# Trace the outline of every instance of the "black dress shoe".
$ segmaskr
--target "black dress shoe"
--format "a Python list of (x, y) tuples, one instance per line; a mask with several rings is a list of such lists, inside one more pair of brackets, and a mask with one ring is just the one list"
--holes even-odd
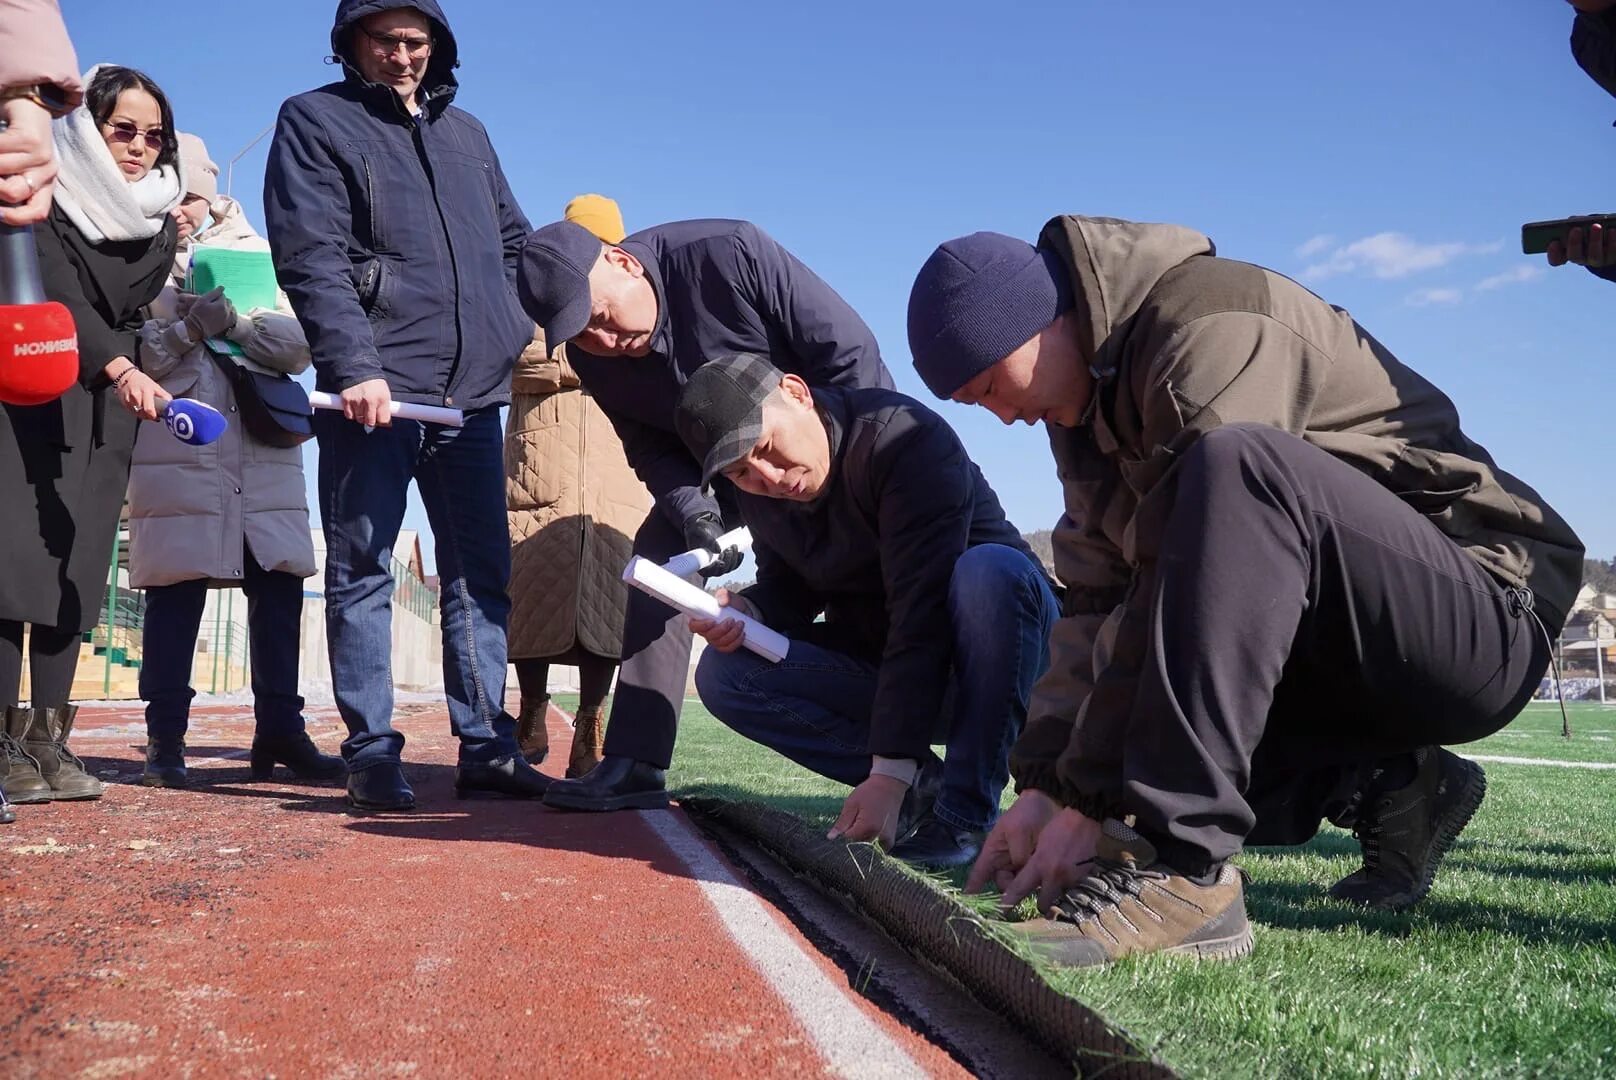
[(900, 808), (894, 840), (901, 842), (912, 832), (921, 821), (929, 817), (941, 786), (943, 763), (929, 752), (927, 759), (922, 762), (919, 773), (914, 783), (905, 794)]
[(889, 854), (916, 867), (931, 870), (945, 870), (965, 866), (975, 861), (981, 850), (984, 834), (978, 831), (957, 829), (928, 813), (909, 835), (894, 846)]
[(645, 762), (619, 755), (605, 755), (598, 766), (582, 777), (574, 780), (563, 780), (552, 783), (544, 797), (546, 805), (559, 808), (586, 811), (609, 811), (627, 809), (664, 809), (668, 804), (664, 770)]
[(401, 764), (394, 762), (385, 762), (349, 773), (347, 780), (347, 804), (357, 809), (373, 811), (409, 811), (415, 808), (415, 794), (404, 779)]
[(141, 784), (152, 787), (183, 788), (188, 787), (188, 775), (184, 759), (185, 744), (182, 738), (177, 736), (149, 737), (146, 749), (146, 762)]
[(321, 753), (305, 731), (290, 735), (255, 735), (251, 749), (250, 768), (252, 781), (265, 781), (271, 779), (275, 764), (286, 765), (296, 778), (304, 780), (331, 780), (346, 775), (347, 767), (340, 757)]
[(456, 797), (496, 796), (521, 799), (541, 799), (554, 781), (536, 770), (518, 753), (484, 763), (461, 763), (457, 765), (454, 784)]

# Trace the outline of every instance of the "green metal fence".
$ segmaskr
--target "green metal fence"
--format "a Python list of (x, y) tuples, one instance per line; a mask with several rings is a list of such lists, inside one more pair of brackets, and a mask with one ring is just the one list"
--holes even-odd
[[(139, 670), (144, 658), (143, 641), (146, 601), (144, 591), (126, 588), (119, 584), (119, 569), (127, 563), (128, 533), (120, 531), (110, 554), (105, 605), (100, 622), (85, 638), (102, 662), (102, 696), (112, 695), (115, 674), (119, 668)], [(214, 593), (211, 616), (205, 615), (193, 661), (191, 685), (200, 692), (227, 693), (250, 685), (251, 675), (245, 597), (238, 605), (236, 588)], [(394, 581), (393, 604), (433, 626), (439, 621), (437, 596), (402, 562), (394, 557), (389, 568)]]

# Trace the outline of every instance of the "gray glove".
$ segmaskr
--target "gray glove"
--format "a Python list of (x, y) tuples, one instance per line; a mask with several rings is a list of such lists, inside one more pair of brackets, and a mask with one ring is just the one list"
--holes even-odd
[(197, 296), (182, 294), (176, 299), (176, 308), (183, 320), (193, 344), (209, 338), (224, 337), (236, 324), (238, 316), (234, 305), (224, 296), (224, 288), (220, 286), (205, 294)]

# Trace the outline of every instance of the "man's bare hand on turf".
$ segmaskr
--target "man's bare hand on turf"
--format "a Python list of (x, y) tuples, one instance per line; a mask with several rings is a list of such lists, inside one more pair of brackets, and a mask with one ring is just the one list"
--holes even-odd
[(1089, 875), (1101, 835), (1101, 824), (1076, 810), (1067, 808), (1059, 811), (1039, 834), (1031, 857), (1005, 887), (1001, 874), (1002, 903), (1007, 908), (1036, 893), (1039, 910), (1047, 915), (1066, 892)]
[(827, 838), (854, 841), (876, 840), (886, 849), (894, 844), (898, 819), (909, 784), (897, 778), (881, 775), (871, 775), (853, 790), (844, 803), (840, 816), (827, 834)]
[(1061, 809), (1060, 804), (1041, 791), (1029, 788), (1022, 792), (1009, 810), (1001, 816), (988, 836), (968, 878), (966, 886), (966, 893), (978, 893), (991, 881), (1003, 890), (1007, 889), (1015, 876), (1031, 859), (1040, 834)]

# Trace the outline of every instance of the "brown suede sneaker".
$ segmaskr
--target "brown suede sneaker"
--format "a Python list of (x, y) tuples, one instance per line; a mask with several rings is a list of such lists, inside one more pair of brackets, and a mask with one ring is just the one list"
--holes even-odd
[(1254, 944), (1243, 900), (1243, 875), (1234, 865), (1224, 864), (1211, 885), (1201, 885), (1159, 863), (1153, 845), (1120, 821), (1108, 820), (1092, 873), (1058, 902), (1051, 918), (1019, 925), (1036, 951), (1049, 962), (1072, 967), (1102, 966), (1127, 955), (1157, 952), (1207, 959), (1233, 959), (1249, 954)]
[(1440, 747), (1428, 747), (1416, 752), (1417, 771), (1413, 782), (1394, 790), (1366, 790), (1353, 827), (1363, 852), (1363, 867), (1334, 884), (1328, 892), (1333, 898), (1376, 909), (1398, 911), (1420, 902), (1429, 892), (1443, 857), (1478, 809), (1486, 793), (1485, 773), (1480, 766)]

